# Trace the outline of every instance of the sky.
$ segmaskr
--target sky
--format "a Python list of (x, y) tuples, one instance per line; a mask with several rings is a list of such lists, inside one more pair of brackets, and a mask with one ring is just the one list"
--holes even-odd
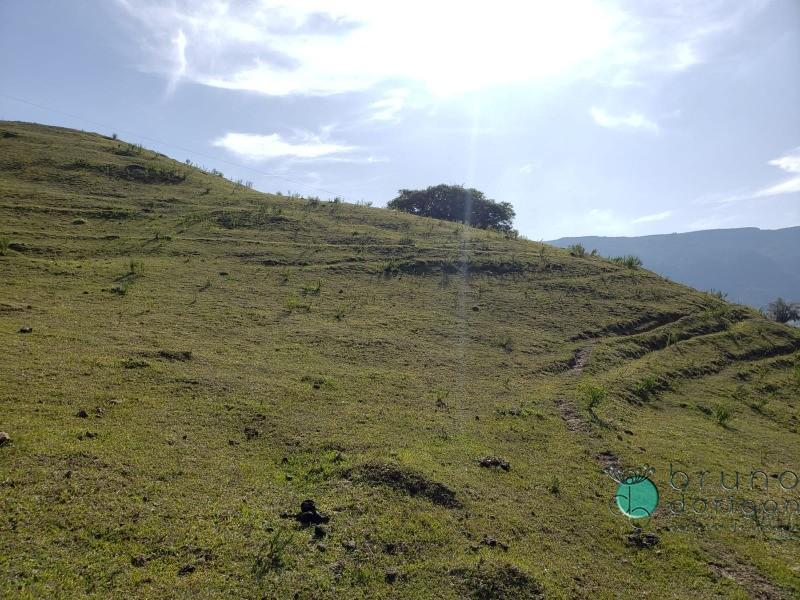
[(772, 229), (800, 225), (800, 3), (796, 0), (647, 0), (471, 1), (244, 0), (3, 0), (0, 4), (0, 120), (34, 121), (109, 134), (253, 183), (256, 189), (385, 204), (401, 189), (448, 183), (475, 187), (493, 199), (514, 204), (518, 231), (533, 240), (582, 235), (638, 235), (748, 226)]

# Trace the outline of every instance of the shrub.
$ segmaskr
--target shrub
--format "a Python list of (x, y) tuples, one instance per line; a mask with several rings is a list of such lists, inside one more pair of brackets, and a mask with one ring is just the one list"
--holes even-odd
[(310, 304), (304, 302), (293, 296), (289, 296), (285, 301), (285, 307), (288, 312), (300, 311), (303, 312), (310, 312), (311, 308)]
[(639, 257), (634, 255), (628, 255), (620, 257), (615, 257), (611, 259), (614, 263), (622, 265), (632, 269), (642, 266), (643, 263)]
[(636, 385), (634, 390), (637, 396), (642, 398), (646, 398), (658, 390), (659, 384), (658, 380), (655, 376), (649, 375), (645, 377)]
[(322, 286), (321, 280), (318, 280), (316, 284), (305, 284), (302, 288), (301, 292), (303, 296), (319, 296), (321, 292), (321, 284)]
[(714, 417), (716, 421), (719, 425), (726, 428), (733, 415), (731, 411), (726, 407), (721, 405), (714, 410)]
[(498, 345), (502, 348), (508, 352), (514, 351), (514, 344), (512, 338), (507, 335), (499, 340)]
[(604, 386), (595, 384), (583, 384), (580, 389), (580, 393), (589, 411), (592, 411), (606, 398), (607, 392)]
[(789, 303), (779, 297), (774, 301), (769, 304), (767, 314), (769, 318), (779, 323), (785, 323), (792, 321), (800, 320), (800, 305)]
[(286, 550), (292, 542), (293, 536), (291, 532), (283, 530), (278, 530), (271, 535), (270, 538), (261, 545), (256, 556), (253, 568), (253, 573), (256, 578), (261, 579), (271, 570), (279, 570), (285, 566), (285, 558)]
[(0, 238), (0, 256), (2, 256), (6, 255), (7, 251), (8, 251), (10, 242), (7, 238)]
[(579, 243), (568, 246), (569, 253), (573, 256), (578, 257), (584, 257), (586, 252), (584, 247)]
[(132, 259), (129, 262), (129, 274), (142, 275), (144, 271), (144, 265), (143, 261), (136, 261)]

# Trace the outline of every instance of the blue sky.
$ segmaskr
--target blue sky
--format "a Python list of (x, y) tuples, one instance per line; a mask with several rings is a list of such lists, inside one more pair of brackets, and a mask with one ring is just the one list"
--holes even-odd
[(281, 3), (262, 0), (221, 1), (137, 0), (3, 0), (0, 7), (0, 119), (34, 121), (108, 133), (255, 183), (257, 189), (370, 201), (379, 206), (394, 198), (398, 189), (446, 183), (468, 184), (515, 206), (519, 231), (533, 240), (575, 235), (635, 235), (738, 226), (776, 228), (800, 224), (800, 5), (796, 0), (615, 1), (579, 0), (504, 2), (297, 0)]

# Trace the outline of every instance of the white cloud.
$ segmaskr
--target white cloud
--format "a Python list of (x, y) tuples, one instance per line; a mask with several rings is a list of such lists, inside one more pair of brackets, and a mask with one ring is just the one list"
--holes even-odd
[(798, 147), (783, 156), (767, 162), (771, 165), (776, 166), (786, 172), (792, 174), (788, 179), (758, 191), (753, 195), (756, 197), (763, 197), (800, 192), (800, 147)]
[(791, 175), (782, 181), (755, 191), (733, 193), (735, 194), (716, 194), (696, 200), (697, 204), (727, 204), (741, 201), (787, 194), (800, 193), (800, 146), (781, 156), (766, 163), (776, 167)]
[(538, 161), (528, 163), (524, 164), (519, 167), (519, 172), (523, 174), (532, 174), (535, 170), (539, 169), (541, 165)]
[(658, 213), (644, 216), (636, 218), (631, 222), (634, 224), (648, 223), (661, 221), (666, 219), (670, 217), (674, 212), (670, 210), (669, 210)]
[(319, 159), (355, 151), (356, 147), (329, 142), (317, 135), (306, 133), (301, 135), (299, 141), (293, 142), (287, 141), (280, 135), (276, 133), (266, 135), (230, 132), (212, 142), (214, 146), (221, 147), (244, 159), (252, 161), (263, 161), (281, 158)]
[(372, 103), (368, 108), (370, 112), (367, 120), (378, 122), (391, 122), (399, 120), (399, 114), (406, 104), (409, 94), (409, 90), (401, 88), (389, 91), (382, 99)]
[(653, 133), (659, 133), (659, 125), (642, 114), (637, 112), (633, 112), (626, 115), (613, 115), (608, 113), (602, 109), (596, 107), (592, 107), (589, 112), (592, 118), (597, 125), (610, 129), (627, 130), (638, 130)]
[[(550, 78), (594, 67), (630, 37), (617, 34), (634, 23), (626, 13), (612, 3), (595, 0), (564, 0), (549, 3), (509, 0), (499, 8), (478, 2), (408, 0), (402, 3), (367, 2), (360, 0), (296, 0), (292, 2), (261, 0), (238, 3), (222, 1), (173, 0), (167, 4), (158, 0), (116, 0), (125, 13), (125, 22), (138, 24), (141, 46), (147, 53), (143, 68), (170, 76), (182, 69), (185, 79), (216, 87), (255, 91), (272, 95), (303, 94), (319, 95), (364, 90), (384, 81), (418, 81), (435, 94), (448, 95), (510, 83)], [(185, 68), (165, 59), (178, 30), (185, 34)]]

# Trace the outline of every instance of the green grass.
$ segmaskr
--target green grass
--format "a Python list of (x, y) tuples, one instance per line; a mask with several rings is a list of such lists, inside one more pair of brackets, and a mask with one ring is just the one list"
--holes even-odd
[[(743, 597), (764, 588), (788, 598), (800, 591), (798, 543), (753, 533), (711, 529), (685, 534), (685, 525), (712, 523), (686, 515), (657, 514), (646, 527), (660, 538), (655, 548), (630, 547), (631, 522), (607, 508), (616, 486), (595, 457), (614, 455), (623, 466), (650, 464), (665, 501), (676, 497), (668, 482), (669, 467), (691, 471), (800, 471), (798, 387), (799, 332), (705, 293), (672, 283), (628, 261), (611, 261), (458, 225), (354, 204), (263, 194), (139, 147), (91, 133), (2, 121), (0, 128), (0, 311), (0, 427), (12, 440), (0, 448), (0, 596), (11, 598), (95, 597), (100, 598), (378, 598), (609, 597), (696, 598)], [(322, 538), (288, 518), (308, 497), (331, 519)], [(483, 456), (499, 456), (510, 464), (509, 472), (479, 466)], [(569, 363), (583, 349), (592, 350), (579, 375)], [(720, 427), (717, 406), (735, 415)], [(770, 399), (759, 412), (749, 406), (762, 396)], [(486, 535), (508, 546), (483, 544)]]

